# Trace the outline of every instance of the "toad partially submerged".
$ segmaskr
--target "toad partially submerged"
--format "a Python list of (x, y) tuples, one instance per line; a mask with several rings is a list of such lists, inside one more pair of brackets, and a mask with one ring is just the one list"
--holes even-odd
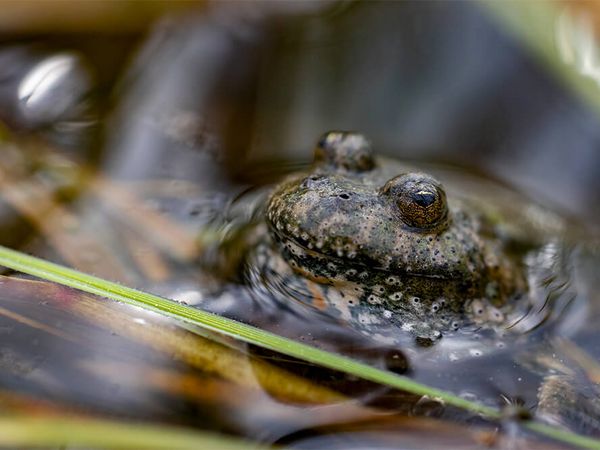
[[(387, 348), (400, 348), (408, 356), (414, 369), (424, 376), (446, 374), (447, 389), (467, 390), (483, 381), (494, 386), (508, 383), (506, 400), (526, 392), (525, 404), (535, 403), (540, 416), (549, 422), (586, 433), (599, 431), (600, 403), (596, 400), (598, 390), (587, 373), (593, 365), (568, 362), (573, 352), (562, 352), (555, 343), (586, 334), (581, 318), (592, 311), (573, 268), (573, 253), (566, 232), (566, 220), (528, 200), (525, 196), (495, 183), (470, 176), (464, 172), (432, 168), (439, 178), (391, 159), (374, 156), (367, 140), (359, 133), (329, 132), (316, 145), (313, 166), (307, 171), (290, 175), (273, 189), (258, 216), (260, 224), (250, 244), (244, 272), (256, 299), (276, 305), (275, 314), (265, 320), (276, 324), (276, 329), (323, 345), (336, 327), (331, 322), (357, 330)], [(576, 424), (585, 416), (585, 429)], [(582, 373), (570, 370), (579, 365)], [(577, 229), (569, 222), (570, 233)], [(537, 388), (539, 396), (531, 398)]]
[(269, 235), (259, 247), (253, 264), (263, 267), (263, 272), (276, 273), (283, 284), (315, 307), (343, 320), (369, 335), (393, 341), (393, 334), (399, 330), (412, 333), (418, 338), (432, 341), (466, 324), (493, 327), (505, 321), (505, 314), (526, 290), (526, 281), (519, 262), (510, 256), (490, 220), (460, 199), (447, 196), (443, 184), (428, 174), (410, 171), (393, 160), (375, 158), (367, 140), (359, 133), (331, 132), (324, 135), (316, 147), (313, 167), (309, 172), (292, 175), (275, 188), (269, 199), (266, 212)]

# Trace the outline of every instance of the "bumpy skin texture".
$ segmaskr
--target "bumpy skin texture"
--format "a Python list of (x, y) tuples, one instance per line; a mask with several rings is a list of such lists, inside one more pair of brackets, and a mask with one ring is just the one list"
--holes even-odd
[[(431, 176), (421, 173), (402, 173), (402, 167), (393, 162), (375, 159), (365, 138), (356, 133), (330, 132), (321, 139), (315, 151), (315, 162), (311, 172), (292, 176), (274, 189), (267, 207), (266, 216), (272, 241), (265, 262), (287, 274), (288, 281), (325, 302), (325, 308), (365, 329), (392, 324), (427, 338), (437, 338), (446, 330), (455, 329), (467, 321), (500, 322), (503, 317), (501, 309), (517, 292), (522, 279), (510, 260), (501, 253), (499, 241), (488, 232), (484, 237), (482, 219), (447, 199), (442, 185)], [(282, 257), (288, 268), (281, 264)]]

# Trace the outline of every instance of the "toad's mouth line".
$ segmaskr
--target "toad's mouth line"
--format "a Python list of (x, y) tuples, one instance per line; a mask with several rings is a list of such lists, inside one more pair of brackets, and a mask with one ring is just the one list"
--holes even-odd
[[(281, 246), (285, 247), (287, 243), (295, 247), (296, 253), (302, 254), (316, 260), (323, 259), (333, 263), (337, 263), (343, 266), (350, 266), (350, 268), (355, 268), (359, 267), (368, 271), (373, 271), (403, 278), (415, 278), (453, 282), (463, 281), (459, 277), (451, 276), (444, 274), (424, 273), (407, 271), (406, 268), (395, 268), (391, 270), (380, 266), (376, 261), (363, 261), (350, 259), (339, 256), (327, 254), (314, 249), (310, 249), (305, 245), (293, 238), (277, 232), (277, 230), (273, 230), (277, 237), (276, 239)], [(289, 251), (296, 262), (302, 265), (307, 265), (299, 255), (294, 254), (294, 251), (290, 249)]]

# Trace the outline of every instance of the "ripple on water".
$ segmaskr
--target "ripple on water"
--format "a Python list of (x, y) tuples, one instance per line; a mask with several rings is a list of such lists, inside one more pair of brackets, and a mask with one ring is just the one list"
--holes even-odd
[[(538, 389), (548, 371), (555, 370), (544, 358), (543, 342), (559, 337), (577, 338), (589, 323), (590, 294), (585, 288), (589, 283), (589, 274), (581, 276), (579, 266), (580, 251), (555, 239), (537, 247), (531, 246), (518, 250), (528, 289), (508, 307), (483, 304), (483, 311), (494, 325), (488, 326), (473, 322), (453, 321), (441, 339), (418, 342), (411, 331), (412, 324), (393, 322), (396, 312), (381, 305), (388, 299), (368, 302), (380, 315), (366, 308), (358, 316), (361, 324), (374, 330), (365, 334), (348, 320), (354, 312), (338, 305), (351, 303), (354, 291), (326, 280), (318, 280), (327, 288), (314, 290), (310, 288), (295, 274), (302, 273), (301, 265), (293, 265), (280, 258), (274, 258), (274, 250), (268, 245), (253, 246), (246, 259), (240, 278), (246, 286), (250, 300), (256, 307), (249, 308), (243, 301), (232, 305), (236, 315), (249, 322), (292, 338), (361, 359), (373, 365), (407, 375), (425, 384), (457, 393), (468, 393), (471, 400), (494, 407), (504, 407), (508, 398), (529, 410), (535, 410)], [(456, 411), (448, 410), (435, 399), (423, 398), (410, 400), (415, 416), (455, 417)], [(355, 394), (366, 402), (377, 402), (390, 394), (388, 389), (374, 388), (371, 392), (359, 389)], [(423, 314), (447, 315), (448, 304), (444, 298), (422, 307)], [(391, 275), (382, 280), (382, 285), (396, 287), (399, 291), (407, 284), (401, 275)], [(244, 211), (245, 217), (260, 217), (260, 200)], [(358, 289), (366, 278), (360, 278), (357, 269), (347, 269), (344, 274), (351, 279), (356, 276)], [(414, 295), (399, 295), (398, 301), (420, 298)], [(257, 241), (261, 242), (260, 233), (267, 232), (259, 229)], [(583, 267), (590, 269), (588, 261)]]

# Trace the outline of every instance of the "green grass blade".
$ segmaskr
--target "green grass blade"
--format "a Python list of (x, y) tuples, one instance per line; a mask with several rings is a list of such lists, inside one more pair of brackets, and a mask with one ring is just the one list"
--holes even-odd
[[(559, 48), (561, 44), (571, 46), (571, 52), (578, 54), (572, 59), (583, 58), (582, 53), (592, 45), (595, 52), (600, 46), (600, 42), (596, 37), (592, 44), (593, 34), (586, 35), (581, 29), (577, 31), (575, 27), (585, 26), (585, 22), (575, 22), (584, 16), (577, 14), (564, 3), (551, 1), (512, 1), (476, 0), (476, 4), (480, 5), (482, 10), (499, 23), (505, 30), (518, 39), (537, 61), (541, 62), (556, 79), (573, 92), (590, 108), (600, 115), (600, 90), (598, 86), (600, 79), (594, 74), (587, 73), (574, 61), (566, 61)], [(566, 27), (564, 23), (571, 23), (572, 27)], [(565, 22), (565, 18), (570, 18), (571, 22)], [(585, 42), (586, 37), (589, 41)]]
[[(156, 312), (203, 328), (230, 336), (239, 340), (306, 361), (415, 394), (439, 398), (449, 405), (461, 408), (492, 418), (500, 418), (501, 414), (498, 410), (462, 398), (445, 391), (427, 386), (403, 376), (375, 368), (349, 358), (312, 347), (236, 321), (194, 308), (90, 275), (13, 250), (0, 246), (0, 265), (43, 279)], [(529, 422), (524, 425), (537, 433), (577, 446), (600, 449), (600, 440), (589, 438), (534, 422)]]
[(581, 448), (590, 449), (600, 449), (600, 441), (594, 438), (583, 436), (538, 422), (528, 422), (526, 425), (527, 428), (533, 431), (546, 436)]
[(259, 446), (253, 443), (229, 437), (177, 427), (152, 424), (142, 424), (93, 419), (85, 419), (70, 417), (17, 417), (9, 418), (1, 417), (0, 422), (0, 444), (3, 448), (60, 446), (113, 449), (135, 449), (150, 448), (158, 450), (195, 450), (199, 449), (232, 450), (266, 449), (271, 447)]
[(153, 311), (213, 331), (230, 336), (239, 340), (306, 361), (416, 394), (437, 397), (449, 404), (491, 417), (498, 417), (499, 413), (492, 408), (469, 401), (444, 391), (429, 387), (403, 376), (390, 372), (378, 369), (343, 356), (321, 350), (231, 319), (184, 305), (152, 294), (147, 293), (96, 277), (10, 249), (0, 246), (0, 265), (31, 275), (90, 293)]

